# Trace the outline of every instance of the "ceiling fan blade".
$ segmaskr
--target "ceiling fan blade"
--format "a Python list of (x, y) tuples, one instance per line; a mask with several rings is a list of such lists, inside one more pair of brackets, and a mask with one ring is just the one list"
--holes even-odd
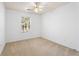
[[(44, 10), (45, 7), (46, 9), (47, 5), (46, 3), (34, 2), (33, 3), (32, 2), (30, 6), (27, 6), (26, 11), (29, 12), (38, 12), (36, 13), (41, 12)], [(37, 8), (38, 8), (38, 9), (37, 10)]]

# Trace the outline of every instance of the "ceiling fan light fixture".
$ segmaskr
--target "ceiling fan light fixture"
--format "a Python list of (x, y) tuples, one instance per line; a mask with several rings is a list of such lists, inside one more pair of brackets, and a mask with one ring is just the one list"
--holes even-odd
[(40, 5), (42, 4), (38, 2), (33, 2), (31, 3), (33, 6), (29, 8), (26, 8), (27, 11), (31, 11), (37, 13), (39, 13), (43, 11), (44, 7), (45, 6)]
[(36, 8), (35, 7), (34, 12), (38, 13), (40, 11), (38, 10), (40, 9)]
[(39, 8), (40, 13), (42, 11), (44, 10), (41, 8)]

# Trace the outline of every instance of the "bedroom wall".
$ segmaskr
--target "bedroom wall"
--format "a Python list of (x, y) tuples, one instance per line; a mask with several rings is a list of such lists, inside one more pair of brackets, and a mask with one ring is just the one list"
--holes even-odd
[(4, 4), (0, 2), (0, 55), (1, 53), (2, 52), (5, 45), (5, 11)]
[(55, 42), (68, 47), (74, 49), (78, 50), (79, 52), (79, 3), (70, 3), (68, 4), (58, 8), (51, 12), (46, 13), (42, 15), (42, 32), (41, 36)]
[[(7, 9), (6, 14), (6, 21), (7, 19), (6, 24), (6, 38), (7, 38), (6, 42), (10, 42), (17, 41), (30, 38), (40, 37), (40, 16), (36, 14), (23, 12), (19, 11), (16, 11)], [(23, 33), (21, 29), (21, 19), (23, 18), (20, 18), (24, 16), (29, 16), (30, 17), (30, 21), (31, 23), (29, 32)]]

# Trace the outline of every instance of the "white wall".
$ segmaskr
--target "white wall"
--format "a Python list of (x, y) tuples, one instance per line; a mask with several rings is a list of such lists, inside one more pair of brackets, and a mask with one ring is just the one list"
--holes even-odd
[[(40, 35), (40, 16), (32, 13), (28, 13), (19, 11), (7, 10), (6, 13), (6, 21), (7, 19), (6, 24), (6, 28), (7, 28), (6, 32), (6, 36), (7, 40), (5, 41), (10, 42), (11, 42), (25, 39), (39, 37)], [(30, 18), (31, 23), (30, 27), (31, 25), (29, 32), (23, 33), (22, 34), (21, 25), (21, 19), (23, 18), (20, 18), (24, 16), (29, 16)]]
[(5, 45), (5, 11), (4, 4), (0, 2), (0, 55)]
[(65, 6), (60, 7), (55, 10), (51, 12), (49, 12), (47, 13), (42, 15), (42, 35), (41, 33), (42, 37), (43, 37), (55, 42), (56, 42), (62, 45), (75, 49), (79, 51), (79, 3), (70, 3), (67, 5), (63, 5)]

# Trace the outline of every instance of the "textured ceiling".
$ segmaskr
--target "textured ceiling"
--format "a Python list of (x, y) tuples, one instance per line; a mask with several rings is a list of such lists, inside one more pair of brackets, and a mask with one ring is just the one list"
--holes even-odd
[[(27, 11), (26, 8), (32, 8), (33, 5), (32, 2), (5, 2), (5, 7), (8, 9), (21, 11), (32, 12), (34, 11)], [(54, 10), (59, 7), (63, 6), (64, 5), (69, 3), (67, 2), (48, 2), (44, 3), (46, 2), (41, 2), (41, 5), (45, 6), (44, 7), (42, 12), (39, 12), (39, 14), (41, 14)]]

